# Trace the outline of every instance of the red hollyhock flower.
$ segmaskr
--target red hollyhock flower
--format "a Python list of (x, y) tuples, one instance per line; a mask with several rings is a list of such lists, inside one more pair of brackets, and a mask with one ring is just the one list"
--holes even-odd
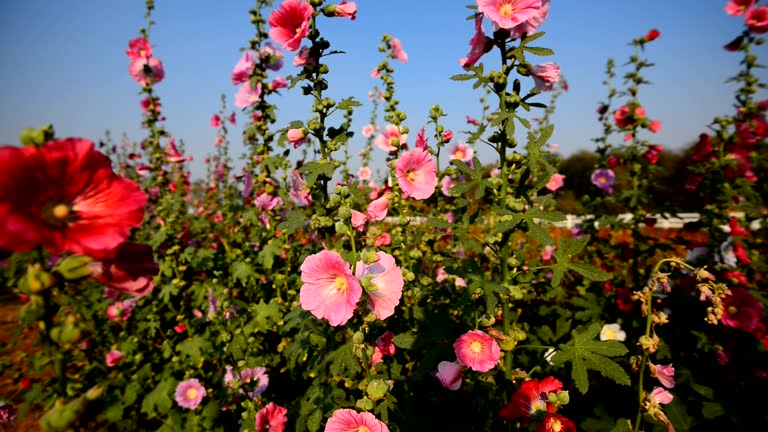
[(553, 413), (549, 413), (537, 427), (535, 432), (576, 432), (577, 430), (573, 422), (569, 419), (558, 414)]
[(109, 158), (97, 151), (91, 141), (76, 138), (47, 142), (41, 147), (0, 147), (0, 219), (0, 249), (13, 252), (29, 250), (42, 245), (55, 254), (66, 252), (88, 255), (97, 259), (112, 256), (115, 249), (129, 236), (129, 230), (142, 222), (147, 196), (134, 182), (119, 177), (112, 169)]
[(650, 29), (652, 30), (648, 31), (644, 38), (644, 42), (649, 42), (654, 40), (658, 38), (660, 34), (659, 30), (655, 29)]
[(160, 270), (154, 259), (152, 249), (149, 245), (129, 243), (125, 242), (116, 249), (116, 254), (114, 258), (91, 262), (88, 265), (92, 272), (91, 277), (102, 283), (113, 290), (129, 295), (139, 297), (149, 294), (154, 287), (153, 278)]
[(756, 329), (760, 323), (762, 312), (762, 304), (746, 290), (741, 288), (736, 288), (731, 290), (731, 295), (726, 297), (723, 302), (724, 309), (722, 319), (722, 323), (727, 326), (743, 330), (750, 332)]
[(542, 410), (547, 411), (547, 394), (561, 391), (564, 385), (556, 378), (549, 376), (540, 381), (533, 379), (524, 382), (518, 390), (512, 395), (510, 403), (500, 409), (499, 416), (502, 420), (511, 421), (529, 417), (537, 411)]

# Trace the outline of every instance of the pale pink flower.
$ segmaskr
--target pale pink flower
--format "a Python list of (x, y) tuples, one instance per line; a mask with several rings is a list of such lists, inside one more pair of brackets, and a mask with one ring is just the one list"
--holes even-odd
[(380, 71), (378, 67), (374, 69), (373, 69), (369, 76), (374, 79), (381, 77), (380, 76)]
[(238, 90), (235, 96), (235, 103), (236, 107), (243, 109), (248, 107), (258, 102), (261, 96), (261, 92), (262, 88), (259, 81), (254, 88), (250, 82), (245, 82)]
[(441, 267), (437, 269), (436, 274), (435, 280), (439, 283), (445, 280), (449, 275), (445, 269), (443, 268), (445, 267)]
[(662, 387), (655, 387), (650, 394), (650, 397), (654, 399), (657, 403), (662, 404), (668, 404), (672, 402), (674, 396)]
[(390, 432), (385, 423), (381, 422), (372, 414), (368, 412), (357, 413), (354, 409), (338, 409), (333, 413), (331, 418), (326, 422), (325, 432)]
[(365, 167), (361, 167), (358, 171), (358, 176), (361, 181), (363, 181), (367, 180), (371, 177), (372, 173), (370, 169), (371, 168)]
[(189, 379), (179, 383), (176, 388), (175, 393), (175, 400), (179, 406), (193, 410), (199, 406), (204, 396), (206, 396), (206, 391), (200, 383), (198, 379)]
[(369, 295), (369, 307), (377, 318), (381, 320), (385, 319), (394, 314), (394, 309), (399, 303), (402, 293), (404, 281), (400, 268), (396, 265), (394, 257), (384, 252), (379, 251), (376, 254), (379, 259), (375, 263), (368, 265), (361, 261), (356, 264), (355, 276), (359, 279), (364, 280), (363, 284), (366, 288)]
[(116, 366), (125, 356), (123, 353), (117, 350), (110, 350), (106, 355), (106, 365), (111, 368), (112, 367)]
[(729, 0), (724, 9), (728, 15), (737, 16), (744, 14), (748, 10), (752, 7), (756, 0)]
[(469, 124), (477, 126), (478, 125), (478, 121), (473, 117), (468, 115), (466, 117), (466, 122)]
[(270, 402), (256, 414), (255, 423), (256, 432), (284, 432), (287, 421), (287, 409), (278, 405), (273, 402)]
[(351, 210), (351, 223), (354, 228), (359, 231), (362, 232), (368, 219), (365, 214), (356, 210)]
[(302, 39), (308, 35), (309, 31), (309, 22), (313, 15), (314, 11), (313, 7), (308, 3), (300, 0), (284, 0), (278, 8), (270, 14), (268, 21), (271, 28), (269, 32), (270, 37), (287, 50), (292, 52), (299, 49)]
[(436, 376), (444, 387), (450, 390), (458, 390), (462, 383), (462, 375), (464, 368), (463, 366), (455, 362), (441, 361), (438, 365)]
[(387, 246), (391, 244), (391, 237), (389, 233), (382, 233), (381, 235), (377, 236), (374, 240), (374, 247), (376, 247)]
[(457, 276), (454, 281), (454, 284), (456, 288), (466, 288), (466, 280), (462, 278)]
[(560, 67), (555, 63), (550, 62), (534, 66), (531, 73), (536, 87), (540, 92), (547, 92), (553, 90), (554, 86), (559, 82), (560, 76)]
[[(172, 163), (176, 163), (184, 161), (188, 159), (182, 155), (179, 151), (175, 144), (174, 138), (170, 138), (168, 146), (166, 149), (167, 160)], [(191, 160), (191, 156), (189, 159)]]
[(475, 371), (481, 372), (485, 372), (489, 371), (495, 367), (500, 357), (501, 353), (499, 345), (493, 338), (483, 331), (477, 330), (472, 330), (459, 337), (454, 343), (454, 349), (459, 363), (470, 368)]
[(750, 9), (746, 12), (745, 21), (748, 28), (753, 34), (763, 34), (768, 32), (768, 5), (761, 4)]
[(294, 148), (298, 148), (301, 145), (306, 142), (306, 130), (302, 128), (295, 128), (293, 129), (289, 129), (286, 135), (288, 141), (292, 144)]
[(310, 56), (310, 47), (302, 47), (294, 58), (293, 63), (294, 66), (299, 67), (315, 65), (317, 62), (316, 58)]
[(254, 53), (250, 50), (245, 52), (235, 66), (232, 72), (231, 79), (233, 85), (236, 85), (244, 83), (249, 80), (249, 78), (254, 66)]
[(288, 83), (286, 79), (278, 76), (274, 78), (272, 82), (269, 85), (269, 89), (273, 91), (276, 91), (280, 89), (286, 88), (288, 87)]
[(303, 207), (309, 205), (312, 201), (309, 189), (307, 187), (303, 178), (298, 172), (294, 171), (293, 170), (290, 185), (291, 183), (291, 188), (289, 192), (289, 196), (298, 206)]
[(668, 388), (674, 388), (675, 384), (674, 380), (674, 376), (675, 370), (672, 364), (667, 365), (655, 365), (656, 374), (656, 378), (658, 378), (661, 384)]
[(383, 196), (373, 201), (368, 205), (367, 210), (367, 215), (370, 219), (375, 221), (379, 221), (383, 220), (386, 216), (388, 210), (389, 200), (385, 194)]
[(341, 4), (335, 6), (334, 11), (335, 17), (345, 17), (350, 18), (353, 22), (356, 18), (357, 8), (355, 2), (347, 2), (346, 0), (342, 0)]
[(438, 181), (436, 173), (437, 169), (436, 164), (429, 153), (422, 149), (417, 148), (411, 151), (405, 152), (396, 160), (396, 175), (401, 189), (409, 196), (418, 200), (423, 200), (429, 198), (435, 191)]
[(475, 33), (469, 43), (470, 47), (470, 51), (466, 57), (459, 60), (459, 65), (466, 69), (470, 66), (474, 66), (477, 61), (484, 55), (486, 47), (491, 40), (485, 35), (485, 31), (482, 24), (483, 19), (483, 15), (478, 15), (475, 19)]
[(262, 61), (266, 69), (274, 71), (278, 71), (283, 68), (284, 62), (284, 56), (281, 50), (270, 42), (266, 42), (262, 48), (259, 53), (259, 57)]
[(362, 132), (363, 137), (368, 138), (373, 135), (374, 130), (374, 126), (370, 124), (368, 124), (364, 126), (363, 125)]
[(446, 176), (442, 178), (441, 183), (441, 192), (446, 196), (451, 196), (450, 189), (454, 186), (455, 182), (453, 178), (449, 176)]
[(474, 154), (474, 149), (462, 142), (458, 142), (452, 151), (450, 158), (452, 160), (459, 160), (465, 162), (471, 161)]
[(546, 245), (548, 246), (545, 246), (541, 254), (541, 259), (544, 260), (548, 260), (552, 258), (554, 247), (550, 245)]
[(381, 149), (387, 152), (391, 152), (397, 150), (399, 147), (407, 142), (408, 134), (402, 134), (398, 126), (390, 124), (385, 127), (384, 133), (380, 133), (375, 139), (374, 143)]
[(143, 57), (131, 60), (129, 67), (129, 73), (133, 79), (143, 86), (150, 86), (159, 82), (164, 78), (164, 69), (161, 61), (154, 57)]
[(218, 114), (214, 114), (210, 119), (210, 123), (212, 128), (217, 129), (221, 126), (222, 122), (221, 118)]
[(398, 60), (406, 64), (408, 60), (408, 55), (402, 47), (402, 44), (400, 40), (394, 37), (391, 41), (392, 50), (391, 53), (393, 58)]
[(561, 174), (556, 173), (551, 176), (549, 181), (545, 187), (549, 190), (553, 192), (559, 189), (563, 186), (565, 176)]
[(530, 35), (534, 34), (547, 18), (550, 5), (550, 0), (542, 0), (542, 5), (538, 12), (530, 18), (510, 30), (510, 39), (516, 39), (520, 38), (524, 35)]
[(477, 0), (478, 10), (497, 25), (498, 27), (506, 29), (511, 29), (536, 16), (542, 8), (542, 0)]
[(352, 273), (350, 265), (335, 251), (324, 250), (316, 254), (308, 256), (301, 265), (301, 279), (303, 284), (300, 290), (300, 304), (302, 308), (311, 312), (315, 317), (327, 319), (332, 326), (343, 325), (352, 317), (357, 304), (362, 294), (362, 287)]

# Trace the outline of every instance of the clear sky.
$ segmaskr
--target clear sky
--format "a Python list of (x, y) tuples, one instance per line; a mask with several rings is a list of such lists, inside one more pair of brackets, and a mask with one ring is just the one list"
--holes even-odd
[[(646, 56), (657, 65), (645, 74), (654, 83), (641, 89), (640, 98), (650, 118), (662, 121), (663, 129), (651, 139), (672, 149), (684, 147), (702, 133), (714, 116), (732, 112), (734, 86), (724, 82), (737, 71), (740, 55), (723, 51), (722, 46), (741, 32), (744, 19), (724, 14), (725, 0), (619, 0), (592, 2), (553, 0), (549, 18), (540, 29), (548, 34), (536, 44), (554, 49), (557, 55), (537, 60), (558, 62), (571, 87), (558, 101), (553, 140), (565, 155), (594, 146), (590, 139), (602, 133), (595, 114), (596, 103), (605, 98), (604, 71), (607, 58), (614, 57), (620, 66), (633, 51), (626, 43), (656, 27), (662, 36), (646, 48)], [(142, 139), (139, 87), (128, 74), (127, 44), (144, 24), (144, 0), (83, 0), (65, 1), (28, 0), (4, 2), (0, 10), (0, 60), (0, 144), (16, 144), (21, 128), (53, 122), (58, 136), (80, 136), (98, 141), (109, 129), (116, 140), (125, 132), (132, 141)], [(331, 97), (353, 96), (363, 102), (376, 81), (368, 76), (382, 58), (376, 49), (384, 32), (400, 38), (410, 58), (407, 64), (394, 63), (398, 98), (414, 133), (425, 124), (430, 106), (440, 104), (449, 115), (443, 122), (455, 131), (466, 130), (465, 115), (480, 115), (479, 94), (466, 83), (449, 81), (450, 75), (463, 72), (457, 61), (468, 53), (468, 42), (474, 32), (465, 0), (359, 0), (357, 20), (323, 19), (321, 30), (337, 49), (348, 52), (330, 60)], [(199, 172), (203, 155), (213, 151), (214, 130), (209, 127), (209, 117), (219, 109), (221, 93), (227, 95), (228, 110), (233, 110), (235, 89), (229, 75), (253, 31), (247, 11), (254, 3), (245, 1), (157, 0), (151, 39), (155, 54), (165, 65), (166, 79), (156, 86), (169, 131), (183, 141), (194, 158), (193, 171)], [(295, 91), (276, 98), (280, 128), (292, 120), (309, 120), (308, 102)], [(354, 123), (356, 132), (369, 120), (370, 109), (358, 110)], [(279, 74), (290, 75), (297, 70), (291, 65), (292, 53), (287, 53), (286, 68)], [(239, 125), (230, 136), (235, 151), (239, 151)], [(757, 51), (763, 62), (768, 63), (768, 46)], [(365, 142), (359, 134), (353, 145), (353, 153)], [(761, 71), (762, 81), (768, 80), (768, 73)]]

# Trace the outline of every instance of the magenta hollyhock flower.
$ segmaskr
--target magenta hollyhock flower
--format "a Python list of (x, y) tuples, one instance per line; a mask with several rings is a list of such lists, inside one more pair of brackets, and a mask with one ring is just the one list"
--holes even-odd
[(650, 397), (654, 399), (657, 403), (662, 404), (667, 404), (671, 403), (674, 397), (672, 394), (662, 387), (655, 387), (650, 394)]
[(236, 64), (232, 72), (231, 78), (233, 86), (244, 83), (249, 80), (249, 78), (254, 66), (254, 53), (250, 50), (245, 52)]
[(646, 115), (644, 108), (640, 106), (632, 107), (625, 105), (618, 109), (614, 114), (614, 118), (616, 126), (622, 129), (625, 129), (635, 127), (640, 119), (644, 119)]
[(463, 366), (455, 362), (441, 361), (438, 365), (438, 369), (436, 375), (442, 386), (450, 390), (458, 390), (462, 383), (462, 376), (464, 368)]
[(233, 126), (236, 126), (236, 122), (237, 118), (236, 116), (236, 112), (233, 111), (228, 118), (229, 123)]
[(729, 0), (724, 9), (728, 15), (737, 16), (744, 14), (748, 10), (755, 4), (755, 0)]
[(660, 131), (662, 126), (661, 122), (657, 120), (653, 120), (655, 121), (651, 121), (648, 128), (651, 132), (656, 133)]
[(310, 47), (302, 47), (294, 58), (293, 63), (294, 66), (299, 67), (315, 65), (317, 62), (317, 58), (310, 56)]
[(374, 143), (381, 149), (387, 152), (394, 151), (407, 142), (408, 134), (401, 133), (401, 132), (398, 126), (390, 124), (385, 127), (384, 133), (381, 133), (375, 138)]
[(465, 162), (471, 161), (474, 154), (474, 149), (462, 142), (458, 142), (456, 146), (454, 147), (450, 156), (450, 160), (459, 160)]
[(642, 157), (650, 164), (656, 164), (658, 160), (660, 155), (664, 151), (664, 146), (660, 145), (649, 145), (647, 151), (643, 153)]
[(523, 382), (519, 389), (513, 394), (509, 403), (500, 409), (499, 416), (502, 419), (510, 422), (529, 417), (538, 411), (547, 411), (547, 394), (560, 392), (564, 385), (556, 378), (549, 376), (540, 381), (533, 379)]
[(87, 255), (97, 259), (113, 257), (117, 247), (127, 239), (131, 230), (143, 221), (147, 196), (135, 182), (120, 177), (113, 171), (109, 158), (95, 149), (92, 142), (79, 137), (46, 142), (42, 147), (0, 147), (0, 220), (0, 250), (19, 252), (42, 246), (54, 254), (65, 252)]
[(270, 402), (256, 414), (255, 423), (256, 432), (284, 432), (287, 421), (287, 409), (276, 404), (274, 402)]
[(258, 81), (255, 87), (249, 82), (244, 82), (235, 95), (235, 103), (236, 107), (243, 109), (248, 107), (258, 102), (261, 96), (262, 86)]
[(124, 353), (121, 352), (117, 350), (110, 350), (106, 355), (106, 365), (111, 368), (115, 366), (125, 357)]
[(200, 383), (198, 379), (189, 379), (179, 383), (176, 388), (175, 393), (175, 400), (179, 406), (193, 410), (199, 406), (204, 396), (206, 396), (206, 390)]
[(335, 251), (324, 250), (316, 254), (308, 256), (301, 265), (301, 279), (303, 284), (300, 290), (300, 298), (299, 302), (302, 308), (311, 312), (315, 317), (327, 319), (332, 326), (343, 325), (352, 317), (357, 304), (362, 294), (362, 287), (352, 273), (350, 265)]
[[(230, 389), (232, 380), (240, 379), (241, 383), (240, 394), (247, 394), (252, 399), (261, 395), (267, 388), (269, 384), (269, 378), (264, 367), (248, 368), (243, 369), (239, 374), (239, 378), (233, 370), (232, 366), (227, 365), (225, 368), (226, 370), (224, 378), (225, 385)], [(242, 388), (248, 386), (251, 382), (255, 382), (256, 386), (253, 391), (247, 392)]]
[(553, 192), (558, 190), (563, 186), (564, 182), (565, 175), (554, 173), (545, 187), (549, 190)]
[(474, 66), (477, 62), (486, 52), (486, 48), (492, 41), (485, 35), (485, 31), (482, 23), (483, 19), (483, 15), (478, 15), (475, 19), (475, 33), (469, 43), (470, 47), (470, 51), (466, 57), (459, 60), (459, 64), (466, 69), (470, 66)]
[(510, 39), (516, 39), (521, 38), (525, 35), (533, 35), (537, 30), (547, 19), (550, 6), (550, 0), (542, 0), (542, 5), (538, 12), (522, 23), (510, 29)]
[(413, 198), (419, 200), (423, 200), (429, 198), (435, 191), (438, 181), (436, 173), (437, 169), (436, 164), (428, 152), (419, 148), (417, 148), (411, 151), (405, 152), (396, 160), (396, 174), (400, 187), (404, 193)]
[(166, 149), (166, 157), (169, 162), (173, 163), (177, 163), (182, 162), (188, 159), (182, 155), (175, 144), (175, 139), (170, 137), (168, 145)]
[(152, 52), (152, 48), (148, 41), (143, 37), (139, 37), (129, 41), (129, 47), (126, 53), (127, 57), (132, 60), (151, 57)]
[(88, 263), (88, 267), (91, 271), (90, 277), (100, 282), (112, 290), (135, 297), (142, 297), (148, 295), (154, 288), (153, 277), (159, 273), (159, 267), (154, 260), (152, 248), (146, 244), (138, 244), (125, 242), (116, 247), (114, 257)]
[(394, 314), (394, 309), (399, 303), (402, 293), (404, 281), (400, 268), (396, 265), (394, 257), (384, 252), (380, 251), (376, 253), (378, 259), (375, 263), (368, 265), (361, 261), (356, 264), (355, 275), (358, 279), (363, 280), (363, 284), (369, 296), (368, 301), (369, 308), (372, 310), (377, 319), (383, 320)]
[(478, 10), (482, 13), (499, 27), (505, 29), (511, 29), (536, 16), (542, 10), (542, 0), (477, 0)]
[(274, 71), (278, 71), (283, 68), (284, 62), (284, 56), (281, 50), (270, 42), (266, 42), (262, 48), (259, 53), (259, 58), (263, 63), (266, 69)]
[(602, 168), (594, 171), (591, 177), (592, 183), (604, 192), (610, 195), (613, 191), (612, 187), (615, 181), (615, 175), (613, 171), (609, 169)]
[(467, 123), (472, 125), (476, 126), (479, 124), (477, 120), (473, 117), (467, 114), (465, 118)]
[(454, 349), (459, 363), (479, 372), (485, 372), (489, 371), (495, 367), (500, 357), (501, 353), (499, 345), (493, 338), (483, 331), (478, 330), (474, 330), (466, 333), (458, 338), (454, 343)]
[(333, 414), (326, 424), (325, 432), (390, 432), (385, 423), (381, 422), (372, 414), (368, 412), (359, 413), (351, 409), (337, 409)]
[(560, 69), (557, 63), (550, 62), (534, 66), (530, 75), (533, 77), (536, 88), (541, 92), (547, 92), (553, 90), (554, 86), (560, 81)]
[(138, 58), (131, 61), (129, 65), (129, 73), (133, 79), (143, 86), (150, 86), (159, 82), (164, 78), (164, 69), (160, 60), (154, 57), (149, 57), (147, 58)]
[(303, 207), (309, 205), (312, 201), (309, 189), (308, 189), (302, 176), (297, 171), (292, 171), (291, 182), (291, 188), (289, 192), (289, 196), (298, 206)]
[(222, 122), (221, 118), (218, 114), (214, 114), (210, 119), (210, 123), (212, 128), (217, 129), (221, 126)]
[(672, 364), (667, 365), (655, 365), (656, 375), (662, 385), (668, 388), (674, 388), (675, 384), (674, 380), (674, 376), (675, 370)]
[(342, 0), (342, 2), (334, 7), (334, 15), (337, 17), (343, 17), (350, 18), (353, 22), (356, 18), (357, 8), (355, 2), (347, 2), (346, 0)]
[(723, 302), (724, 309), (721, 321), (724, 325), (750, 332), (757, 328), (760, 323), (762, 312), (762, 303), (750, 294), (746, 289), (740, 288), (733, 288), (730, 295), (725, 298)]
[(393, 38), (391, 41), (392, 51), (391, 49), (391, 54), (393, 58), (398, 60), (403, 63), (407, 63), (408, 59), (408, 55), (403, 48), (401, 41), (397, 38)]
[(745, 21), (748, 28), (753, 34), (763, 34), (768, 32), (768, 5), (761, 4), (750, 9), (746, 12)]
[(271, 91), (276, 91), (288, 87), (288, 83), (286, 79), (282, 77), (275, 77), (272, 81), (268, 86)]
[(386, 216), (388, 211), (389, 200), (385, 194), (369, 204), (367, 208), (367, 216), (372, 220), (379, 221), (383, 220)]
[(425, 132), (425, 128), (423, 126), (422, 128), (417, 135), (417, 137), (415, 145), (416, 148), (420, 148), (426, 150), (427, 150), (428, 146), (428, 141), (426, 138)]
[(308, 3), (300, 0), (284, 0), (278, 8), (270, 14), (268, 21), (271, 28), (269, 32), (270, 37), (287, 50), (293, 52), (299, 49), (302, 39), (308, 35), (309, 31), (309, 22), (313, 15), (314, 11), (313, 7)]

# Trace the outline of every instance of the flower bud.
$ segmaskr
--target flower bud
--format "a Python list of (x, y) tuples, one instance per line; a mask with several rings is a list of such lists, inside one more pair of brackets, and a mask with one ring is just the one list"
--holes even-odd
[(375, 379), (370, 382), (367, 387), (366, 391), (368, 396), (373, 400), (377, 400), (383, 398), (386, 394), (389, 388), (386, 382), (380, 379)]
[(376, 252), (372, 251), (364, 251), (362, 254), (362, 260), (366, 265), (370, 265), (378, 261), (379, 257)]
[(91, 275), (91, 269), (87, 264), (94, 260), (90, 257), (82, 255), (73, 255), (59, 260), (54, 267), (54, 271), (58, 272), (64, 279), (69, 281), (83, 278)]
[(49, 273), (43, 270), (39, 264), (35, 264), (33, 265), (29, 265), (26, 274), (21, 282), (22, 288), (26, 288), (27, 291), (34, 294), (45, 291), (52, 287), (55, 283), (55, 278)]

